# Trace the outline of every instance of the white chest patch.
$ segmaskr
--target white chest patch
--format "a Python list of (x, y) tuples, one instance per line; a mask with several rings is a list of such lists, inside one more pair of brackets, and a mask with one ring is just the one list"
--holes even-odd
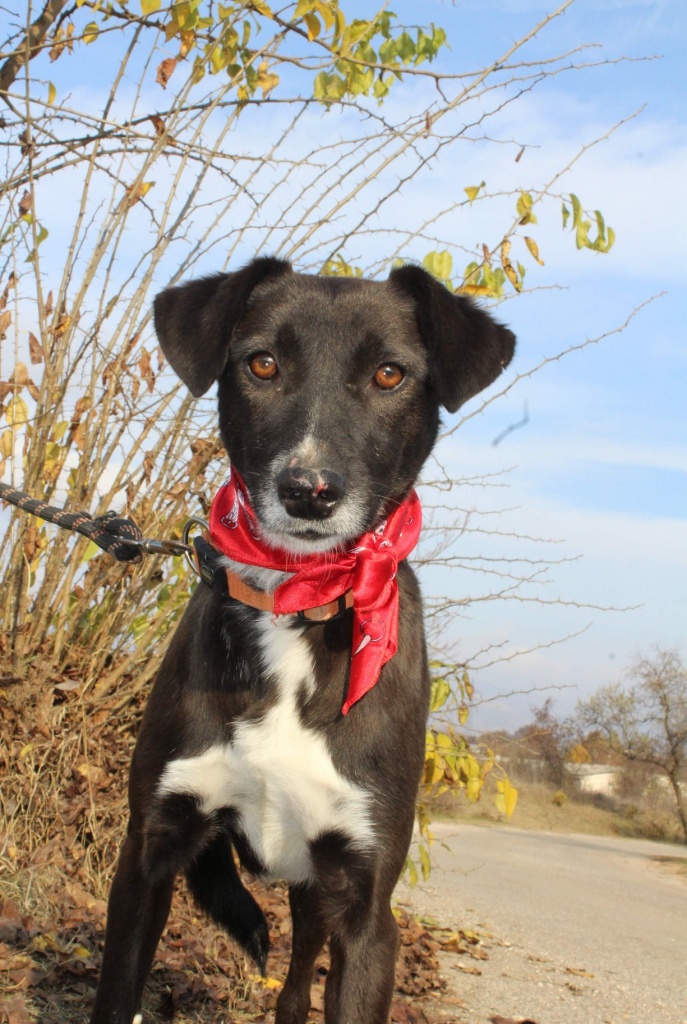
[(198, 797), (201, 810), (207, 814), (229, 806), (240, 812), (240, 828), (269, 873), (292, 883), (309, 881), (313, 872), (308, 843), (332, 829), (345, 834), (357, 846), (366, 847), (374, 837), (369, 812), (370, 794), (337, 773), (322, 735), (302, 724), (296, 704), (303, 687), (308, 693), (315, 685), (312, 661), (307, 643), (297, 631), (289, 628), (287, 622), (262, 614), (258, 639), (265, 669), (278, 683), (278, 699), (259, 722), (239, 721), (230, 744), (216, 744), (194, 757), (177, 759), (168, 764), (160, 780), (159, 793), (186, 792)]

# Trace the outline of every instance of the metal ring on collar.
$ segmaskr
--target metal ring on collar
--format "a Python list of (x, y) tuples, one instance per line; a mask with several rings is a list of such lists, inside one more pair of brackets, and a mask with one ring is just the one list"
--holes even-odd
[(188, 549), (185, 553), (186, 560), (194, 572), (198, 573), (196, 562), (194, 556), (192, 544), (190, 542), (191, 533), (194, 527), (199, 527), (202, 532), (206, 532), (210, 529), (207, 521), (201, 517), (197, 516), (192, 516), (185, 523), (182, 533), (182, 542), (188, 545)]

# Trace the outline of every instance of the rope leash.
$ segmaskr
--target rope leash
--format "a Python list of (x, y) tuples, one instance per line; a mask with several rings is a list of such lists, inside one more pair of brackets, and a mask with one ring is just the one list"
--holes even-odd
[(93, 541), (96, 545), (121, 562), (140, 562), (143, 553), (190, 557), (192, 549), (188, 542), (188, 525), (197, 520), (190, 520), (185, 529), (183, 541), (144, 539), (139, 528), (133, 521), (119, 516), (111, 510), (102, 516), (94, 517), (85, 512), (70, 513), (63, 509), (46, 504), (7, 484), (0, 482), (0, 499), (40, 518), (63, 528), (77, 532)]

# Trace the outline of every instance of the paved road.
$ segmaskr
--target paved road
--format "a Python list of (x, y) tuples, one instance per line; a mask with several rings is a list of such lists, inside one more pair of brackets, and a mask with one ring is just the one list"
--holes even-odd
[[(428, 882), (412, 890), (402, 886), (397, 896), (409, 900), (417, 912), (431, 915), (445, 925), (486, 931), (489, 960), (482, 962), (447, 955), (441, 963), (450, 988), (444, 1007), (445, 1018), (457, 1024), (488, 1024), (492, 1015), (532, 1020), (541, 1024), (687, 1024), (687, 850), (672, 845), (642, 841), (478, 827), (460, 823), (434, 823), (433, 872)], [(466, 974), (460, 968), (480, 968), (481, 975)]]

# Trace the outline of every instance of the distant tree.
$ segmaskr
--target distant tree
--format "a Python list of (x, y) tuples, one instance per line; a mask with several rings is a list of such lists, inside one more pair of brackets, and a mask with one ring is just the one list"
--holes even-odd
[(531, 708), (534, 717), (523, 738), (532, 756), (540, 760), (543, 764), (546, 781), (559, 788), (563, 786), (566, 779), (566, 762), (570, 760), (569, 753), (575, 742), (573, 727), (569, 720), (560, 719), (554, 712), (553, 698), (549, 697), (540, 708)]
[(578, 717), (586, 726), (603, 732), (611, 749), (632, 761), (650, 766), (666, 776), (674, 793), (682, 832), (687, 843), (687, 669), (677, 651), (656, 649), (651, 657), (639, 657), (628, 671), (629, 688), (617, 683), (600, 688), (592, 698), (578, 705)]

